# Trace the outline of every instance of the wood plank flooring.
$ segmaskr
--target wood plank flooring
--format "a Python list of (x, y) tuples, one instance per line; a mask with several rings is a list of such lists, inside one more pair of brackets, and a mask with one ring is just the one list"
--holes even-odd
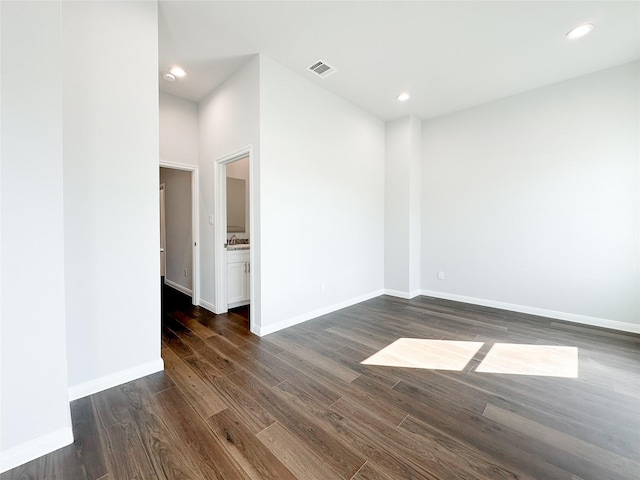
[[(550, 319), (425, 297), (405, 301), (385, 295), (259, 339), (248, 331), (247, 308), (217, 316), (189, 304), (186, 298), (169, 289), (165, 294), (162, 347), (166, 371), (75, 401), (71, 404), (75, 443), (1, 475), (0, 480), (262, 479), (285, 480), (445, 479), (640, 480), (640, 336), (567, 323)], [(578, 378), (484, 373), (476, 369), (495, 343), (578, 347)], [(361, 364), (364, 360), (400, 338), (482, 342), (482, 346), (460, 372)]]

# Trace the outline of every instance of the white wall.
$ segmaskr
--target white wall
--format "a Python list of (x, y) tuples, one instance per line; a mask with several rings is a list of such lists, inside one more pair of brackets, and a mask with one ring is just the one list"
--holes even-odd
[(194, 103), (165, 93), (160, 91), (159, 101), (160, 157), (161, 161), (197, 166), (199, 162), (198, 119), (198, 106)]
[[(639, 65), (637, 61), (426, 122), (423, 129), (422, 284), (425, 290), (570, 314), (566, 318), (638, 330), (640, 323), (639, 289)], [(445, 280), (437, 280), (436, 271), (445, 271)]]
[[(192, 286), (193, 251), (192, 234), (192, 213), (191, 172), (176, 169), (160, 168), (160, 183), (165, 185), (165, 201), (166, 267), (165, 280), (185, 288), (182, 292), (191, 294)], [(183, 275), (186, 268), (187, 276)]]
[(158, 188), (159, 181), (157, 4), (153, 2), (63, 2), (62, 32), (64, 79), (64, 199), (66, 308), (70, 397), (79, 397), (161, 369), (160, 346), (160, 290)]
[(385, 253), (384, 257), (385, 293), (406, 298), (411, 298), (420, 294), (420, 242), (421, 220), (420, 216), (421, 168), (421, 138), (422, 124), (418, 118), (411, 116), (398, 119), (386, 124), (385, 152)]
[(383, 287), (384, 237), (384, 159), (385, 126), (383, 122), (265, 57), (260, 58), (260, 170), (262, 319), (259, 333), (264, 334), (381, 293)]
[(0, 250), (2, 284), (0, 290), (1, 354), (0, 471), (4, 471), (73, 441), (67, 392), (64, 284), (62, 82), (59, 2), (1, 2), (1, 141), (0, 188), (1, 221)]
[[(217, 89), (199, 103), (200, 184), (200, 228), (201, 302), (207, 308), (215, 307), (214, 260), (214, 226), (209, 223), (209, 217), (214, 215), (214, 162), (249, 145), (253, 145), (252, 192), (254, 203), (254, 213), (259, 219), (260, 201), (258, 188), (260, 151), (259, 102), (259, 59), (257, 55), (228, 79)], [(252, 320), (257, 320), (260, 314), (259, 303), (260, 280), (258, 275), (260, 254), (259, 243), (260, 230), (254, 225), (252, 229), (252, 253), (254, 260), (252, 265), (254, 280), (254, 291), (256, 299), (252, 298)]]

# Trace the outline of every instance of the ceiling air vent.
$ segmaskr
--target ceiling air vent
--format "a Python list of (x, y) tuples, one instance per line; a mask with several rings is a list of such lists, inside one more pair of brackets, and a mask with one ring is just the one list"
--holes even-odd
[(337, 71), (337, 69), (327, 64), (321, 60), (319, 60), (314, 63), (307, 68), (322, 78), (325, 78), (331, 74)]

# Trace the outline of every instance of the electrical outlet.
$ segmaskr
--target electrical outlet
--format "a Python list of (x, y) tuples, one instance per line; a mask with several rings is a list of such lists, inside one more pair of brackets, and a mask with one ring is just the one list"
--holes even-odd
[(209, 215), (209, 223), (210, 225), (214, 225), (214, 215)]
[(445, 279), (445, 275), (443, 271), (438, 271), (438, 278), (439, 280), (443, 280)]
[(184, 271), (183, 269), (184, 277), (187, 277), (188, 275), (188, 271), (185, 267)]
[(325, 292), (326, 290), (326, 281), (322, 281), (320, 287), (322, 292)]

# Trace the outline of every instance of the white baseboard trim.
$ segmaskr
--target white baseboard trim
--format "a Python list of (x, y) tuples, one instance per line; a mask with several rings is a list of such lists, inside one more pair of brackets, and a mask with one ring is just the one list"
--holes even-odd
[(383, 294), (385, 290), (381, 289), (354, 298), (325, 307), (299, 315), (289, 318), (268, 326), (258, 326), (254, 328), (254, 333), (261, 337), (275, 332), (304, 322), (321, 316), (362, 302), (379, 296)]
[(422, 295), (472, 304), (490, 307), (561, 320), (576, 323), (600, 327), (627, 332), (640, 334), (640, 325), (588, 316), (557, 311), (534, 307), (520, 305), (453, 294), (442, 292), (426, 290), (421, 290)]
[(68, 390), (69, 401), (75, 400), (140, 378), (160, 371), (164, 370), (164, 363), (161, 357), (159, 359), (118, 372), (108, 375), (77, 385), (69, 387)]
[(192, 290), (168, 279), (165, 277), (164, 283), (170, 287), (175, 289), (189, 296), (192, 296)]
[(249, 305), (250, 303), (249, 299), (244, 301), (229, 303), (226, 308), (230, 309), (242, 306)]
[(5, 451), (0, 452), (0, 473), (5, 472), (30, 461), (73, 443), (74, 439), (71, 425), (58, 430), (11, 448)]
[(215, 305), (204, 300), (200, 299), (198, 303), (199, 305), (212, 313), (215, 313)]
[(384, 289), (384, 294), (400, 298), (407, 299), (411, 299), (421, 295), (421, 290), (415, 290), (411, 292), (407, 292), (399, 291), (391, 289)]

